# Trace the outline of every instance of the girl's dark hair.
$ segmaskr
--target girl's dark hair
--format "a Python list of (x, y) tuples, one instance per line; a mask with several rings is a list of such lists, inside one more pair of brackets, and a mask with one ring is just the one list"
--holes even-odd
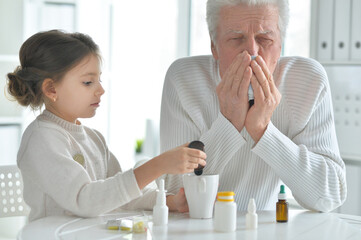
[(42, 91), (42, 84), (45, 78), (50, 78), (56, 81), (60, 81), (65, 74), (74, 67), (87, 56), (93, 54), (101, 60), (98, 46), (94, 42), (89, 36), (81, 33), (67, 33), (57, 30), (41, 32), (35, 34), (25, 41), (21, 47), (19, 52), (20, 64), (13, 72), (7, 74), (7, 87), (8, 93), (16, 99), (21, 106), (29, 106), (33, 109), (40, 109), (44, 103), (44, 99)]

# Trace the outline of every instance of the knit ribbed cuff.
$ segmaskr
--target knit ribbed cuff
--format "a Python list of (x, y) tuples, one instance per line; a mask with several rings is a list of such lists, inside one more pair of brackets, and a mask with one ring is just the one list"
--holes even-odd
[[(207, 169), (208, 173), (217, 173), (220, 169), (224, 167), (232, 157), (242, 146), (246, 141), (238, 131), (223, 115), (220, 112), (217, 118), (213, 123), (209, 131), (202, 136), (200, 140), (205, 143), (205, 148), (207, 155)], [(223, 167), (219, 166), (223, 164)]]
[(205, 143), (217, 144), (217, 146), (213, 146), (205, 145), (209, 148), (215, 147), (220, 148), (227, 152), (238, 150), (242, 145), (246, 143), (246, 141), (241, 135), (238, 131), (229, 120), (224, 117), (222, 113), (219, 113), (218, 117), (213, 123), (211, 128), (206, 135), (205, 133), (200, 139)]
[(282, 171), (282, 169), (286, 169), (290, 170), (293, 169), (292, 166), (291, 159), (298, 159), (299, 151), (298, 146), (282, 133), (270, 122), (266, 130), (261, 138), (255, 146), (251, 151), (256, 154), (266, 162), (271, 167), (276, 170)]

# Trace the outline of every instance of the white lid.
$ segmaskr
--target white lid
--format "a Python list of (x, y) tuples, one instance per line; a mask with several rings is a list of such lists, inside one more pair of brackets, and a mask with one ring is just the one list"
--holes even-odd
[(286, 200), (287, 196), (286, 193), (279, 193), (278, 195), (278, 199), (282, 200)]

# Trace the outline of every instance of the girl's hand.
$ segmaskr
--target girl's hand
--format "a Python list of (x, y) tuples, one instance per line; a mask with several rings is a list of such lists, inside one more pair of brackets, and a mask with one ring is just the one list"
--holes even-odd
[(188, 143), (173, 149), (162, 154), (157, 157), (159, 160), (159, 166), (164, 174), (180, 174), (192, 172), (196, 168), (198, 167), (198, 164), (205, 166), (206, 164), (206, 154), (202, 151), (196, 149), (188, 148)]
[(188, 143), (181, 146), (166, 152), (152, 159), (140, 166), (134, 169), (134, 174), (138, 185), (141, 190), (152, 181), (164, 174), (181, 174), (191, 172), (200, 165), (205, 166), (206, 154), (202, 151), (196, 149), (188, 148)]
[(189, 210), (188, 205), (185, 194), (184, 189), (185, 188), (180, 188), (179, 192), (175, 195), (171, 195), (167, 197), (167, 204), (170, 210), (173, 211), (177, 211), (182, 213), (184, 212), (188, 212)]

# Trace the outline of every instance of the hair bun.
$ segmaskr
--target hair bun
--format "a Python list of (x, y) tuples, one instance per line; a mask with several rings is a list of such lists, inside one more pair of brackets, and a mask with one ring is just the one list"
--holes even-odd
[(34, 76), (25, 68), (24, 70), (20, 65), (12, 73), (8, 73), (7, 76), (8, 93), (22, 106), (30, 106), (34, 109), (41, 107), (42, 103), (41, 97), (40, 100), (34, 92), (34, 85), (32, 80)]

